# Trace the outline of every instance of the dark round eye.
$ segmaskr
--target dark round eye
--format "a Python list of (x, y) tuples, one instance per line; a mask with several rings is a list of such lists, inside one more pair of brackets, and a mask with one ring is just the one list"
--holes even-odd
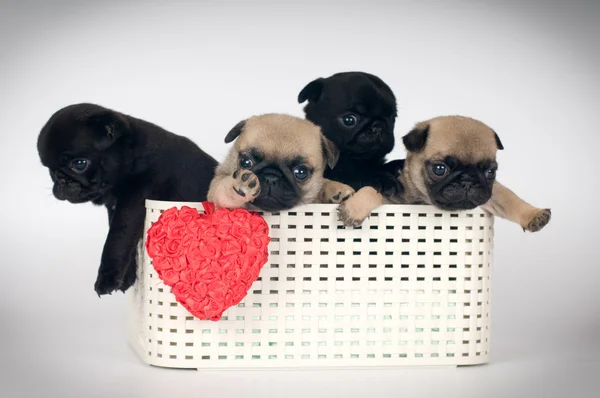
[(295, 178), (301, 181), (305, 180), (309, 175), (309, 173), (308, 169), (304, 166), (298, 166), (294, 168), (293, 171)]
[(89, 166), (90, 162), (86, 159), (84, 159), (78, 158), (71, 161), (71, 169), (78, 173), (82, 173), (86, 171)]
[(356, 116), (352, 114), (349, 114), (342, 117), (342, 122), (345, 126), (350, 127), (352, 127), (356, 125), (357, 121), (358, 120)]
[(249, 157), (245, 156), (241, 156), (239, 162), (239, 166), (244, 169), (249, 169), (253, 166), (253, 162)]
[(437, 176), (443, 176), (445, 175), (447, 171), (447, 167), (443, 164), (434, 164), (432, 167), (432, 169), (433, 173)]
[(486, 178), (490, 180), (494, 179), (496, 175), (496, 170), (494, 169), (487, 169), (485, 173)]

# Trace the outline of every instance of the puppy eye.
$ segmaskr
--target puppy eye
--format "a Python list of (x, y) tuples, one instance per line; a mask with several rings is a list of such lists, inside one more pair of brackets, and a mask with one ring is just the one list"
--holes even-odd
[(294, 175), (297, 180), (303, 181), (307, 179), (309, 175), (309, 170), (304, 166), (298, 166), (293, 169), (293, 171)]
[(249, 169), (253, 166), (253, 162), (249, 157), (245, 156), (241, 156), (239, 162), (239, 166), (243, 169)]
[(443, 164), (434, 164), (432, 167), (432, 169), (433, 173), (437, 176), (444, 176), (447, 172), (447, 167)]
[(488, 180), (491, 180), (495, 178), (496, 174), (496, 170), (494, 169), (488, 169), (487, 171), (486, 169), (485, 175)]
[(85, 172), (88, 168), (90, 163), (91, 162), (86, 159), (79, 158), (72, 160), (70, 165), (71, 169), (77, 173), (81, 173)]
[(352, 127), (356, 125), (358, 120), (358, 119), (355, 115), (351, 114), (346, 114), (348, 115), (344, 115), (341, 119), (342, 123), (347, 127)]

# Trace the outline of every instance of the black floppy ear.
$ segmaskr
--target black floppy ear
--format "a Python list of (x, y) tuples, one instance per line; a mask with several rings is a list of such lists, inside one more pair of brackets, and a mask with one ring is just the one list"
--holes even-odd
[(410, 132), (403, 137), (403, 143), (406, 148), (409, 152), (418, 152), (423, 149), (426, 143), (428, 137), (429, 129), (429, 124), (425, 125), (418, 125), (413, 128)]
[(125, 134), (128, 128), (128, 124), (125, 118), (117, 112), (108, 109), (105, 109), (86, 115), (86, 123), (98, 131), (98, 136), (94, 143), (94, 148), (100, 151), (103, 151), (109, 148)]
[(496, 132), (492, 130), (494, 133), (495, 139), (497, 146), (498, 150), (503, 150), (504, 148), (504, 147), (499, 137)]
[(338, 148), (333, 142), (326, 138), (327, 137), (322, 136), (322, 141), (321, 139), (323, 151), (327, 165), (332, 169), (334, 168), (338, 161), (340, 153)]
[(324, 78), (319, 78), (307, 84), (300, 92), (298, 96), (298, 102), (301, 103), (305, 102), (307, 100), (315, 102), (320, 98), (323, 90), (324, 82)]
[(246, 120), (242, 120), (233, 127), (228, 133), (225, 138), (225, 143), (229, 143), (235, 140), (242, 132), (245, 126), (246, 122)]

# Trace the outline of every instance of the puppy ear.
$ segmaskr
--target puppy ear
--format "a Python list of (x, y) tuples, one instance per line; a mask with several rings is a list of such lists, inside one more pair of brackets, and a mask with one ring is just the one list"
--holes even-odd
[(323, 151), (327, 165), (332, 169), (334, 168), (337, 163), (339, 159), (340, 153), (338, 148), (333, 142), (326, 138), (327, 137), (322, 136), (322, 141), (321, 139)]
[(497, 146), (498, 150), (503, 150), (504, 148), (504, 147), (499, 137), (496, 132), (492, 130), (494, 133), (495, 139)]
[(319, 78), (307, 84), (300, 92), (298, 96), (298, 102), (301, 103), (305, 102), (307, 100), (315, 102), (318, 101), (321, 96), (323, 90), (324, 82), (324, 78)]
[(102, 110), (84, 115), (87, 124), (91, 126), (98, 131), (98, 135), (94, 143), (95, 150), (103, 151), (109, 148), (125, 134), (129, 127), (127, 120), (120, 113), (107, 109)]
[(246, 120), (242, 120), (233, 127), (228, 133), (225, 138), (225, 143), (229, 143), (235, 140), (242, 132), (245, 126), (246, 122)]
[(418, 124), (407, 134), (403, 138), (403, 143), (407, 150), (411, 152), (419, 152), (425, 145), (428, 137), (429, 129), (429, 124), (422, 125)]

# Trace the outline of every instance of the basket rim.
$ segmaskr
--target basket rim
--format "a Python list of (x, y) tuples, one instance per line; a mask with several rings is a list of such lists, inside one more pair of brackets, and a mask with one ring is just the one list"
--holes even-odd
[[(440, 209), (432, 205), (414, 204), (383, 204), (376, 208), (372, 213), (386, 212), (387, 213), (425, 213), (448, 214), (479, 214), (483, 213), (492, 216), (489, 212), (480, 207), (470, 210), (456, 210), (450, 211)], [(300, 212), (335, 212), (339, 204), (303, 204), (288, 210), (273, 212), (265, 212), (259, 211), (259, 213), (272, 214), (280, 214)], [(145, 199), (145, 207), (148, 209), (156, 209), (165, 210), (174, 207), (178, 207), (186, 206), (196, 208), (202, 208), (202, 202), (168, 201)]]

